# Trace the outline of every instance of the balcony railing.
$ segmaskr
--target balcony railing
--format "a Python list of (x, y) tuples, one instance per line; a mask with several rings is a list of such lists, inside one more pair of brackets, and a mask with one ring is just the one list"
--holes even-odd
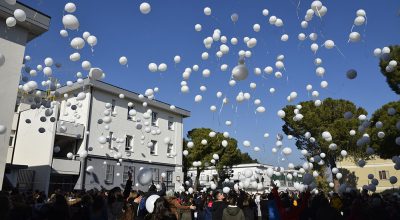
[(57, 126), (56, 133), (58, 135), (73, 137), (80, 139), (82, 139), (84, 134), (84, 129), (85, 129), (84, 125), (80, 124), (72, 123), (73, 122), (63, 121), (61, 120), (57, 122)]
[(80, 171), (81, 162), (77, 160), (56, 159), (53, 159), (52, 166), (52, 172), (55, 173), (60, 174), (79, 175)]

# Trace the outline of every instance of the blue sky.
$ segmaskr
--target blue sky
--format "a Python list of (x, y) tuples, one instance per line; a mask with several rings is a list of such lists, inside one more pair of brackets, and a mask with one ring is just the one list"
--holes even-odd
[[(352, 0), (323, 1), (329, 12), (321, 19), (315, 16), (307, 29), (302, 29), (300, 23), (312, 1), (283, 0), (268, 1), (252, 0), (217, 1), (171, 0), (165, 1), (148, 0), (152, 7), (151, 13), (146, 15), (140, 13), (139, 6), (142, 1), (133, 0), (95, 1), (82, 0), (73, 2), (78, 6), (75, 14), (81, 23), (78, 31), (69, 31), (69, 38), (62, 38), (59, 33), (63, 26), (61, 21), (64, 14), (64, 5), (69, 1), (59, 0), (23, 0), (22, 2), (53, 17), (49, 31), (29, 44), (25, 53), (33, 58), (27, 64), (33, 66), (43, 63), (47, 56), (64, 65), (54, 73), (61, 81), (76, 80), (75, 74), (79, 71), (86, 75), (80, 66), (80, 62), (72, 63), (69, 59), (69, 55), (76, 51), (69, 46), (69, 41), (76, 36), (82, 36), (83, 31), (88, 31), (97, 37), (98, 41), (93, 53), (87, 44), (81, 52), (82, 60), (88, 60), (95, 66), (102, 68), (107, 74), (105, 81), (130, 90), (142, 93), (148, 88), (160, 87), (160, 92), (155, 96), (158, 99), (192, 111), (192, 116), (185, 121), (185, 131), (198, 127), (209, 127), (220, 132), (227, 131), (239, 141), (241, 150), (248, 152), (262, 162), (278, 165), (284, 165), (289, 161), (300, 164), (299, 153), (295, 151), (284, 163), (270, 151), (275, 144), (275, 135), (281, 132), (282, 121), (277, 116), (277, 111), (288, 104), (286, 97), (293, 91), (298, 92), (298, 97), (292, 104), (312, 98), (305, 89), (307, 84), (312, 84), (315, 90), (320, 91), (320, 99), (330, 97), (347, 99), (366, 109), (370, 113), (389, 101), (398, 100), (397, 96), (390, 90), (379, 71), (377, 58), (372, 55), (375, 48), (400, 43), (400, 2), (394, 0), (374, 1)], [(246, 60), (246, 64), (250, 71), (250, 76), (233, 87), (228, 86), (231, 70), (237, 63), (239, 50), (248, 50), (242, 39), (247, 36), (257, 38), (258, 44), (252, 50), (252, 57)], [(220, 29), (223, 36), (239, 38), (239, 44), (234, 46), (229, 43), (230, 53), (219, 59), (214, 55), (219, 49), (220, 42), (214, 42), (213, 47), (208, 50), (203, 46), (203, 39), (212, 35), (215, 28)], [(263, 69), (267, 66), (275, 66), (276, 57), (281, 53), (285, 56), (285, 70), (281, 79), (277, 79), (271, 75), (256, 76), (252, 73), (255, 66)], [(353, 29), (362, 35), (362, 40), (357, 43), (348, 43), (348, 37), (358, 9), (364, 9), (367, 14), (367, 24)], [(195, 64), (200, 65), (200, 71), (193, 72), (188, 82), (190, 93), (184, 95), (180, 91), (183, 70)], [(313, 32), (318, 34), (317, 44), (321, 47), (315, 55), (310, 51), (310, 39), (300, 42), (296, 36), (301, 32), (307, 35)], [(221, 106), (222, 99), (215, 97), (218, 90), (231, 100), (220, 112), (212, 113), (208, 110), (211, 105)], [(168, 64), (168, 71), (161, 73), (150, 73), (147, 66), (151, 62)], [(323, 79), (316, 76), (314, 61), (318, 56), (322, 59), (326, 73)], [(236, 104), (235, 97), (239, 91), (252, 93), (251, 101), (240, 104)], [(272, 14), (283, 20), (284, 26), (279, 28), (269, 24), (268, 19)], [(256, 106), (252, 103), (255, 98), (260, 99), (267, 112), (255, 114)], [(328, 39), (333, 40), (343, 55), (335, 48), (328, 50), (321, 46)], [(250, 140), (253, 147), (258, 146), (264, 149), (257, 153), (250, 148), (244, 148), (241, 143), (245, 140)], [(356, 69), (359, 76), (354, 80), (348, 80), (345, 76), (347, 69)], [(119, 65), (118, 60), (120, 56), (128, 57), (128, 67)], [(206, 68), (211, 70), (211, 77), (202, 78), (201, 71)], [(230, 16), (236, 12), (240, 17), (236, 24), (231, 23)], [(213, 16), (205, 16), (203, 12), (204, 7), (211, 7)], [(200, 93), (203, 97), (202, 103), (194, 103), (194, 96)], [(201, 60), (201, 53), (208, 51), (211, 57), (206, 61)], [(255, 23), (261, 24), (261, 32), (255, 33), (252, 28)], [(223, 73), (220, 69), (220, 64), (229, 64), (229, 71)], [(180, 64), (174, 64), (173, 59), (175, 55), (179, 55), (183, 58)], [(322, 89), (319, 84), (323, 80), (329, 81), (328, 89)], [(281, 34), (288, 34), (290, 39), (286, 42), (280, 41)], [(284, 145), (295, 148), (293, 142), (285, 138)], [(195, 32), (194, 27), (198, 22), (203, 28), (201, 32)], [(251, 90), (248, 85), (252, 82), (257, 84), (256, 90)], [(263, 16), (261, 11), (266, 8), (270, 13), (268, 17)], [(198, 89), (202, 85), (207, 86), (207, 91), (203, 93)], [(230, 120), (234, 123), (229, 127), (225, 126), (225, 120)], [(272, 96), (268, 90), (272, 87), (277, 90)], [(269, 139), (262, 138), (265, 132), (271, 134)]]

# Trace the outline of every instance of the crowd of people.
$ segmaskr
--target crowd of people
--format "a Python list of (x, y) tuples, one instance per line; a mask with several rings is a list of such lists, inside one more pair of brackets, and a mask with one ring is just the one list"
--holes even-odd
[[(341, 219), (345, 220), (392, 219), (400, 220), (400, 196), (396, 194), (390, 194), (383, 196), (379, 194), (370, 194), (366, 191), (359, 192), (353, 191), (342, 194), (331, 193), (327, 195), (321, 192), (312, 195), (308, 192), (278, 192), (278, 188), (274, 187), (269, 193), (262, 193), (250, 194), (240, 190), (232, 190), (227, 194), (220, 191), (200, 192), (193, 193), (166, 191), (165, 185), (161, 180), (161, 189), (157, 190), (156, 186), (152, 183), (147, 192), (133, 191), (130, 174), (124, 190), (118, 187), (108, 191), (91, 190), (79, 193), (65, 193), (58, 191), (47, 198), (45, 194), (40, 192), (20, 193), (16, 190), (9, 192), (0, 192), (0, 220), (7, 220), (71, 220), (195, 220), (293, 220), (297, 219), (302, 220), (331, 220)], [(152, 195), (159, 195), (155, 201), (153, 210), (149, 210), (145, 201)]]

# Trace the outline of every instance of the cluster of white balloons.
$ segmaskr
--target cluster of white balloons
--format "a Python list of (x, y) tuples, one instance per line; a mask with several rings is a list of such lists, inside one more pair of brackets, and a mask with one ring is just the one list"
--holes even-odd
[[(365, 10), (361, 9), (359, 9), (358, 11), (357, 9), (356, 15), (357, 17), (355, 18), (353, 27), (355, 26), (359, 26), (363, 25), (366, 21), (366, 14)], [(361, 40), (361, 36), (359, 32), (353, 31), (352, 31), (349, 35), (349, 42), (359, 42)], [(351, 29), (353, 30), (353, 28)]]

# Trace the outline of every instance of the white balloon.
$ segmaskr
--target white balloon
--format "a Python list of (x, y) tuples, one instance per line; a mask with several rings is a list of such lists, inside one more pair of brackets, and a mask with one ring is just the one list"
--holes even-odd
[(76, 53), (71, 54), (70, 56), (70, 60), (74, 62), (80, 60), (81, 57), (79, 53), (76, 52)]
[(276, 89), (275, 91), (275, 88), (270, 88), (269, 92), (272, 94), (275, 93)]
[(151, 10), (151, 7), (149, 3), (145, 2), (141, 3), (141, 4), (139, 8), (142, 14), (149, 14)]
[(167, 65), (165, 63), (161, 63), (158, 67), (158, 70), (162, 72), (165, 72), (167, 69)]
[(256, 46), (257, 44), (257, 39), (255, 38), (251, 38), (248, 42), (247, 40), (247, 44), (246, 42), (248, 48), (252, 48)]
[(328, 86), (328, 82), (326, 81), (322, 81), (321, 84), (322, 89), (323, 88), (327, 88)]
[(75, 16), (71, 14), (66, 14), (68, 15), (64, 15), (62, 19), (62, 22), (65, 28), (68, 29), (73, 30), (77, 30), (79, 27), (80, 26), (79, 21)]
[(119, 59), (119, 63), (122, 65), (126, 65), (128, 63), (128, 59), (124, 56), (121, 56)]
[(160, 196), (156, 194), (150, 196), (146, 199), (145, 204), (145, 206), (148, 213), (153, 213), (154, 209), (154, 206), (157, 199), (161, 197)]
[(148, 66), (149, 71), (151, 72), (155, 72), (159, 69), (158, 68), (157, 64), (153, 63), (150, 63)]
[(284, 118), (286, 115), (286, 114), (283, 110), (279, 110), (277, 114), (280, 118)]
[(259, 32), (261, 28), (262, 27), (258, 24), (254, 24), (253, 26), (253, 30), (256, 32)]
[(298, 33), (298, 40), (303, 41), (306, 39), (306, 35), (304, 33), (300, 33), (299, 35)]
[(310, 46), (312, 52), (316, 53), (319, 47), (318, 44), (314, 43)]
[(211, 15), (212, 11), (210, 7), (205, 7), (204, 10), (204, 14), (207, 16)]
[(153, 179), (152, 171), (151, 170), (147, 168), (144, 168), (140, 170), (137, 176), (138, 182), (140, 184), (143, 186), (150, 184)]
[(14, 14), (14, 16), (17, 21), (24, 22), (26, 19), (26, 15), (25, 11), (24, 11), (21, 9), (16, 9), (13, 14)]
[(76, 5), (74, 3), (70, 2), (66, 4), (64, 8), (65, 11), (69, 13), (74, 13), (76, 10)]
[(349, 36), (349, 41), (352, 42), (356, 42), (360, 41), (361, 37), (361, 35), (357, 32), (351, 32)]
[(260, 113), (264, 113), (266, 109), (264, 108), (266, 107), (260, 106), (258, 107), (257, 107), (256, 111)]
[(88, 43), (91, 47), (95, 46), (97, 43), (97, 37), (92, 35), (90, 36), (86, 39)]
[(177, 55), (174, 57), (174, 62), (177, 64), (181, 62), (181, 57)]
[(50, 67), (46, 67), (43, 69), (43, 73), (47, 76), (51, 76), (52, 74), (52, 69)]
[(375, 50), (374, 48), (373, 54), (374, 52), (374, 56), (378, 57), (382, 54), (382, 50), (380, 48), (376, 48)]
[(286, 155), (287, 156), (291, 154), (292, 153), (292, 149), (288, 147), (285, 147), (282, 151), (282, 153)]
[(263, 9), (262, 13), (264, 17), (265, 16), (268, 16), (269, 14), (269, 10), (267, 9)]
[(13, 17), (8, 17), (6, 20), (6, 25), (9, 27), (13, 27), (17, 24), (17, 20)]
[(328, 49), (332, 49), (335, 45), (334, 41), (330, 40), (326, 40), (324, 44), (325, 48)]
[(79, 50), (83, 48), (85, 44), (85, 43), (84, 39), (83, 39), (79, 37), (76, 37), (72, 39), (70, 44), (72, 48)]
[(200, 95), (196, 95), (195, 98), (195, 102), (201, 102), (202, 100), (202, 96)]
[(16, 4), (16, 0), (6, 0), (4, 1), (10, 5), (15, 5)]
[(285, 42), (288, 41), (289, 37), (287, 34), (283, 34), (281, 37), (281, 41)]
[(91, 68), (89, 72), (89, 78), (96, 80), (98, 80), (102, 79), (104, 73), (103, 73), (102, 69), (98, 68)]
[(269, 19), (269, 23), (272, 25), (274, 25), (277, 19), (277, 17), (275, 16), (271, 16)]
[(211, 73), (209, 69), (204, 69), (202, 72), (202, 76), (206, 78), (209, 77)]
[(323, 67), (317, 67), (315, 73), (316, 71), (317, 76), (322, 77), (324, 76), (325, 72), (325, 68)]
[(276, 27), (280, 27), (283, 26), (283, 22), (279, 17), (277, 20), (276, 18), (275, 25)]
[(366, 14), (365, 10), (361, 9), (357, 10), (356, 14), (357, 16), (361, 16), (365, 17), (366, 15)]
[(308, 27), (308, 22), (306, 21), (302, 21), (301, 23), (301, 27), (305, 29), (306, 28)]
[(90, 70), (91, 67), (91, 63), (88, 61), (83, 61), (81, 65), (84, 70)]
[(354, 21), (354, 25), (358, 26), (363, 25), (365, 21), (365, 17), (363, 16), (357, 16)]

